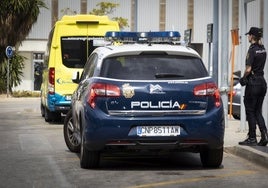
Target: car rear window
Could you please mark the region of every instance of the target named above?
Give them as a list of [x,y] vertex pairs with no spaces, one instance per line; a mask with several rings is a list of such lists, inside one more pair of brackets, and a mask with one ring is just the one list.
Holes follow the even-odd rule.
[[167,80],[174,80],[191,79],[200,78],[208,76],[208,73],[202,62],[200,58],[186,56],[166,55],[139,55],[121,56],[104,59],[100,74],[101,77],[113,78],[118,79],[143,80],[158,80],[162,79]]

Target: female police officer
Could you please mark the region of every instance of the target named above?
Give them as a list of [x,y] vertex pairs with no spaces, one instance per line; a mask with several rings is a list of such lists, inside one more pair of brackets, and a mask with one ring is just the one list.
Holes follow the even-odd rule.
[[248,50],[246,61],[246,68],[243,76],[240,80],[240,84],[243,86],[246,85],[244,98],[244,102],[249,129],[248,138],[238,144],[243,145],[257,145],[256,134],[256,124],[258,124],[261,135],[261,139],[258,144],[258,145],[262,146],[266,146],[268,142],[267,130],[264,119],[262,115],[262,106],[265,95],[266,94],[267,86],[266,82],[264,78],[264,68],[267,54],[265,49],[261,42],[262,33],[260,29],[255,27],[251,27],[249,31],[246,35],[248,35],[248,39],[251,44]]

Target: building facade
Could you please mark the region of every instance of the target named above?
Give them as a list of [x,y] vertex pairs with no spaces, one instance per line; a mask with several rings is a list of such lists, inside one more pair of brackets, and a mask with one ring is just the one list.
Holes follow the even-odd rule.
[[[235,29],[239,29],[239,34],[241,41],[247,42],[243,32],[252,26],[264,27],[264,0],[224,0],[220,1],[216,0],[108,0],[111,2],[119,4],[115,11],[108,17],[122,17],[128,19],[129,27],[124,28],[125,31],[156,31],[171,30],[180,31],[183,40],[187,31],[190,31],[191,37],[190,45],[201,55],[206,66],[210,70],[212,66],[212,60],[211,56],[214,50],[211,45],[215,40],[208,42],[208,25],[215,22],[215,13],[218,16],[219,36],[221,36],[222,29],[222,20],[227,19],[227,25],[224,25],[228,31]],[[91,11],[99,3],[104,1],[102,0],[43,0],[49,9],[42,9],[37,22],[33,26],[29,35],[19,48],[19,52],[28,59],[25,62],[24,76],[21,85],[13,89],[16,90],[40,90],[40,74],[37,70],[42,66],[43,56],[46,49],[46,45],[49,33],[55,22],[60,19],[65,14],[85,14]],[[235,69],[241,69],[242,56],[240,54],[245,50],[236,45],[236,49],[235,63]],[[228,41],[226,49],[220,45],[224,39],[219,39],[219,53],[223,50],[227,50],[229,57],[231,54],[231,32],[229,32],[226,40]],[[223,6],[223,2],[227,2],[227,12],[223,12],[221,7]],[[223,62],[219,56],[217,64],[228,63],[230,62]],[[215,10],[214,2],[218,2],[218,9]],[[246,10],[244,15],[241,15],[241,10]],[[228,73],[230,69],[228,65]],[[243,25],[241,22],[245,22]]]

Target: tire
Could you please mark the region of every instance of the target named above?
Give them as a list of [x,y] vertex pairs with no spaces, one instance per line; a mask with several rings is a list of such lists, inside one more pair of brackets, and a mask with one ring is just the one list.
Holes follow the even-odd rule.
[[85,140],[84,142],[84,139],[82,135],[81,149],[80,158],[80,167],[84,169],[98,168],[97,167],[99,166],[100,154],[98,151],[91,151],[86,148],[84,144]]
[[45,110],[44,117],[46,122],[56,121],[60,121],[61,117],[61,114],[56,112],[53,112],[49,111],[46,107]]
[[237,120],[240,120],[240,115],[234,115],[233,113],[233,118]]
[[79,153],[81,148],[81,138],[80,131],[75,128],[73,124],[72,113],[71,109],[66,115],[65,119],[64,120],[64,124],[63,131],[65,142],[67,146],[70,151],[75,153]]
[[45,117],[45,109],[43,105],[42,104],[40,105],[41,115],[43,117]]
[[45,109],[44,117],[46,122],[50,122],[54,119],[52,119],[52,115],[50,111],[46,108]]
[[203,148],[200,153],[200,156],[203,167],[213,168],[217,168],[221,166],[223,158],[223,147],[219,149],[215,149]]

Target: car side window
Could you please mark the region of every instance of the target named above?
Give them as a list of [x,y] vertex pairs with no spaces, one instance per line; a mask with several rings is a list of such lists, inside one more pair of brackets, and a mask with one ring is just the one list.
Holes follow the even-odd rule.
[[81,77],[81,80],[83,80],[93,76],[95,67],[96,67],[98,56],[97,54],[92,54],[89,58],[84,68],[83,73]]

